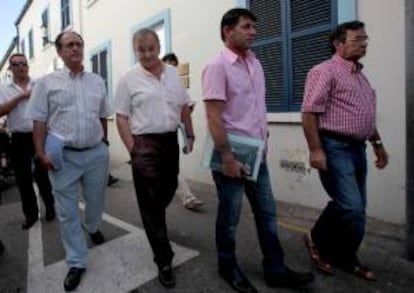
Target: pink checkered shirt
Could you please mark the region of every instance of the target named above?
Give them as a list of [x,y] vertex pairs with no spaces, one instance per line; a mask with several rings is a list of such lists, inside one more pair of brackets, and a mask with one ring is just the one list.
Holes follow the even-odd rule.
[[362,65],[348,61],[334,54],[332,58],[315,66],[309,71],[306,82],[302,108],[302,112],[307,112],[318,113],[319,129],[328,131],[360,139],[368,139],[372,137],[375,131],[376,109],[376,102],[375,91],[370,85],[366,77],[361,71]]

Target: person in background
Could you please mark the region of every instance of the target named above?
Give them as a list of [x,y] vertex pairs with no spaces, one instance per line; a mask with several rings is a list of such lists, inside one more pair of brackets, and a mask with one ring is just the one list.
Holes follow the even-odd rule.
[[[56,38],[55,45],[59,56],[64,62],[64,68],[44,76],[38,80],[33,90],[26,115],[34,121],[34,133],[33,137],[36,151],[36,156],[41,164],[48,169],[55,197],[58,217],[60,223],[61,237],[66,253],[66,260],[69,270],[64,281],[64,290],[69,291],[75,290],[79,284],[88,264],[87,256],[88,248],[82,228],[86,230],[92,242],[99,245],[105,241],[104,236],[99,229],[102,219],[109,164],[109,154],[107,136],[107,118],[110,114],[105,85],[103,79],[97,74],[84,71],[83,63],[84,51],[84,42],[81,35],[73,31],[61,32]],[[62,150],[62,167],[58,169],[55,162],[45,151],[45,140],[50,137],[59,136],[64,146]],[[81,190],[85,204],[85,216],[82,223],[79,211],[79,194]]]
[[385,168],[388,162],[388,156],[376,126],[376,100],[375,91],[362,71],[363,65],[358,61],[366,54],[368,39],[364,23],[357,21],[340,24],[331,35],[332,58],[317,65],[310,70],[307,76],[302,107],[302,123],[309,149],[309,160],[311,166],[319,171],[320,180],[330,199],[311,231],[310,235],[305,235],[304,240],[313,264],[323,273],[333,275],[332,264],[345,269],[366,280],[375,280],[375,275],[370,269],[362,265],[356,255],[364,235],[366,216],[366,185],[367,171],[366,142],[370,141],[376,158],[376,167],[380,169]]
[[9,69],[12,74],[12,78],[11,82],[0,87],[0,116],[7,115],[7,126],[8,130],[11,134],[11,156],[12,166],[14,170],[17,186],[20,194],[23,212],[26,217],[22,225],[22,229],[28,229],[34,225],[38,220],[39,216],[39,209],[33,184],[34,180],[37,185],[45,206],[45,217],[46,221],[52,221],[55,217],[54,201],[51,184],[48,177],[47,169],[43,168],[35,157],[35,153],[33,141],[33,121],[24,117],[28,102],[35,82],[29,75],[29,69],[26,56],[20,53],[15,53],[10,56],[9,61]]
[[257,292],[256,288],[251,284],[238,265],[236,258],[236,232],[244,195],[246,194],[253,212],[263,257],[262,265],[266,284],[271,287],[301,288],[314,280],[313,273],[301,273],[293,271],[286,266],[283,252],[279,239],[276,224],[276,205],[271,185],[265,154],[260,165],[256,182],[243,178],[243,166],[233,153],[227,137],[231,133],[241,136],[267,141],[268,135],[266,116],[265,93],[265,79],[263,69],[259,61],[250,49],[255,39],[256,33],[256,17],[247,9],[235,8],[226,12],[222,18],[221,25],[221,37],[224,43],[224,47],[219,55],[214,58],[205,68],[202,75],[202,90],[205,103],[208,126],[216,148],[221,155],[222,163],[222,172],[212,170],[212,174],[217,190],[219,203],[216,224],[216,241],[219,275],[234,289],[238,292]]
[[174,196],[177,186],[177,178],[179,171],[179,149],[177,131],[179,123],[183,122],[188,135],[189,147],[185,152],[191,152],[194,141],[194,136],[189,106],[188,107],[189,98],[182,84],[179,76],[174,67],[165,64],[159,59],[160,47],[159,38],[155,31],[144,27],[135,33],[133,39],[133,47],[138,60],[139,64],[128,71],[120,78],[115,93],[115,106],[117,126],[121,138],[131,156],[131,163],[135,189],[143,224],[154,255],[154,260],[159,270],[158,279],[162,286],[169,288],[175,287],[176,282],[172,266],[173,252],[168,236],[166,221],[166,209]]
[[[190,210],[197,211],[203,204],[203,202],[193,194],[184,176],[179,173],[178,178],[178,186],[176,194],[179,196],[184,207]],[[173,53],[169,53],[162,57],[162,61],[167,64],[177,67],[179,63],[177,56]],[[192,113],[194,109],[195,103],[190,101],[188,105],[189,105],[191,113]]]

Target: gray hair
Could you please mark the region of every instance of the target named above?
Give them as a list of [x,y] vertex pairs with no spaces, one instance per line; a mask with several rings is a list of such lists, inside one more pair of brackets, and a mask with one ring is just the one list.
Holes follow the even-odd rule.
[[156,32],[153,30],[149,28],[142,28],[140,29],[134,33],[133,38],[133,49],[136,42],[137,42],[148,35],[152,35],[156,40],[159,45],[160,43],[160,41],[158,36]]

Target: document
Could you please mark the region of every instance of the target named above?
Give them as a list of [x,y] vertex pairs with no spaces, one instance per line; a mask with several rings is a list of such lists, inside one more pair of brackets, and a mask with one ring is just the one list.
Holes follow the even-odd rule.
[[[232,134],[228,134],[228,140],[230,144],[232,153],[233,153],[237,160],[243,164],[244,174],[243,176],[247,179],[253,181],[257,181],[258,173],[263,156],[264,148],[264,141],[258,139]],[[220,152],[215,148],[213,140],[210,134],[208,134],[205,145],[205,149],[201,166],[217,171],[222,171],[222,161]]]
[[45,153],[53,165],[56,171],[63,169],[64,165],[63,160],[64,137],[63,136],[53,132],[49,131],[48,131],[45,144]]

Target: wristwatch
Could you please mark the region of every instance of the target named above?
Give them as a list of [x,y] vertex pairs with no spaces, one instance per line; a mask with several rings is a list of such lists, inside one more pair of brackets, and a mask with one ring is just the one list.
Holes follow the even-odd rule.
[[377,140],[372,140],[370,141],[372,145],[372,146],[376,147],[378,146],[382,146],[383,144],[381,140],[382,139],[375,139]]

